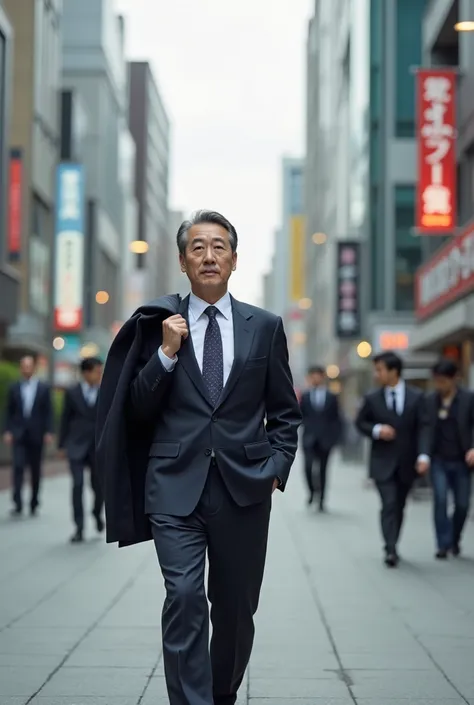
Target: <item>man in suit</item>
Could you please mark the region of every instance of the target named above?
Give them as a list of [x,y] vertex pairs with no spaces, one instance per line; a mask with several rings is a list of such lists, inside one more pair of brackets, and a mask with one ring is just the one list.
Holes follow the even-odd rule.
[[319,366],[312,366],[308,372],[308,381],[309,389],[303,393],[300,404],[304,426],[303,441],[305,460],[305,475],[309,492],[308,504],[312,504],[315,492],[313,470],[315,462],[319,465],[320,491],[320,510],[324,511],[325,504],[327,477],[327,466],[331,451],[338,442],[341,431],[341,421],[337,396],[329,391],[325,384],[325,370]]
[[[228,220],[218,213],[202,210],[181,225],[177,237],[181,269],[189,278],[192,293],[180,303],[179,312],[164,320],[161,332],[151,325],[141,336],[141,361],[130,390],[129,418],[154,428],[146,478],[145,505],[166,587],[166,598],[162,620],[164,666],[171,705],[233,705],[250,657],[254,634],[254,622],[264,570],[272,494],[276,488],[284,491],[297,448],[297,432],[301,419],[288,361],[287,342],[280,317],[238,301],[229,295],[226,284],[237,263],[237,232]],[[209,559],[208,597],[211,603],[212,638],[209,652],[209,616],[204,581],[206,552]]]
[[[472,470],[474,466],[474,395],[458,385],[458,367],[454,361],[447,359],[439,362],[433,367],[433,378],[436,391],[427,398],[426,402],[429,425],[429,444],[427,449],[430,459],[430,470],[433,489],[434,509],[434,520],[437,545],[436,558],[442,560],[447,558],[450,551],[454,556],[460,555],[460,546],[463,528],[468,515],[470,503]],[[454,513],[449,517],[447,507],[450,490],[454,499]]]
[[82,360],[80,364],[81,382],[65,392],[64,404],[61,422],[58,446],[61,454],[67,454],[73,482],[72,497],[73,515],[76,529],[71,539],[71,543],[82,543],[84,536],[84,516],[83,497],[84,475],[85,467],[89,467],[92,488],[94,495],[94,503],[93,514],[98,532],[103,532],[104,524],[102,517],[103,501],[103,493],[101,483],[98,476],[95,458],[95,428],[97,412],[97,401],[103,368],[102,360],[94,357],[90,357]]
[[366,395],[357,417],[356,424],[360,432],[371,439],[370,476],[375,482],[381,498],[381,525],[385,546],[385,562],[388,567],[396,567],[399,561],[397,546],[400,537],[406,501],[417,472],[423,474],[428,471],[429,463],[426,455],[427,447],[427,429],[422,392],[406,384],[402,377],[403,362],[394,352],[384,352],[374,357],[375,378],[381,388]]
[[29,467],[31,475],[31,488],[30,511],[32,516],[36,515],[39,502],[42,457],[44,442],[52,443],[53,413],[50,387],[35,376],[36,362],[32,356],[25,356],[20,361],[21,379],[9,388],[4,424],[4,443],[13,449],[13,516],[22,515],[23,505],[22,492],[25,466]]

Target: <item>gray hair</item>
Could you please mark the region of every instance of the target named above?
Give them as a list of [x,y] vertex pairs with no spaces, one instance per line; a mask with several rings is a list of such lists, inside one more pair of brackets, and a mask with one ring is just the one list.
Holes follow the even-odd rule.
[[177,244],[180,254],[184,256],[188,240],[188,232],[194,225],[205,224],[216,224],[220,226],[228,232],[230,244],[233,252],[237,251],[238,237],[235,227],[222,215],[217,212],[208,210],[199,210],[192,214],[191,218],[183,222],[180,227],[177,234]]

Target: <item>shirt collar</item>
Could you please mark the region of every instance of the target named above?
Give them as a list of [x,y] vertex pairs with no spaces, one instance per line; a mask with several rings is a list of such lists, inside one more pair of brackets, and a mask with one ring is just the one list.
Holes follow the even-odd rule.
[[[202,316],[209,305],[209,303],[204,301],[192,293],[191,292],[189,302],[189,312],[192,317],[196,321]],[[218,301],[214,305],[222,316],[227,319],[230,319],[232,311],[232,305],[230,295],[227,291],[226,294]]]
[[405,390],[405,384],[404,380],[399,380],[399,382],[394,387],[390,387],[388,386],[385,388],[387,393],[395,392],[397,395]]

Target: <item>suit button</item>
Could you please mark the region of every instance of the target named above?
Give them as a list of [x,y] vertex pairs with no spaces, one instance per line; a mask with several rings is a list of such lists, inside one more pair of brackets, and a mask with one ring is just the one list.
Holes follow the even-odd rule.
[[218,419],[217,416],[213,415],[211,418],[212,422],[215,422],[213,423],[217,422]]
[[205,451],[205,455],[208,456],[210,456],[212,453],[211,449],[206,449]]

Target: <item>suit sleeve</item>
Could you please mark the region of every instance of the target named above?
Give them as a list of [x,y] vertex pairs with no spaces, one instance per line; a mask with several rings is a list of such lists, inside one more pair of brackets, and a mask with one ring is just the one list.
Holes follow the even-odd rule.
[[136,375],[132,382],[130,392],[130,402],[132,413],[137,417],[147,422],[156,418],[157,414],[170,385],[173,375],[173,369],[167,371],[160,360],[159,350],[154,350],[149,358],[143,357],[138,363]]
[[368,397],[366,396],[358,412],[355,423],[357,428],[361,434],[371,439],[373,438],[373,434],[376,424]]
[[289,362],[287,343],[281,318],[278,318],[272,341],[266,383],[266,431],[274,452],[273,459],[275,466],[275,476],[281,480],[280,490],[284,490],[297,449],[298,441],[298,428],[301,422],[301,412],[294,388]]
[[6,406],[5,410],[4,419],[3,429],[5,433],[11,433],[13,430],[14,404],[14,386],[10,385],[7,395]]
[[71,402],[71,398],[69,390],[66,390],[64,397],[64,403],[61,417],[59,434],[58,441],[58,449],[64,449],[69,434],[70,424],[71,420],[73,411]]
[[52,391],[50,386],[48,385],[45,391],[45,433],[50,434],[54,434],[54,419],[52,397]]

